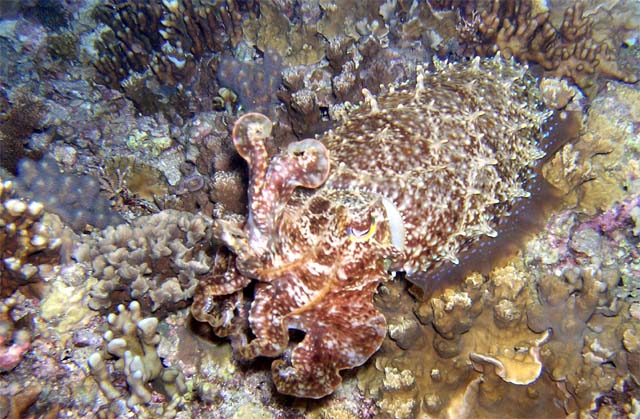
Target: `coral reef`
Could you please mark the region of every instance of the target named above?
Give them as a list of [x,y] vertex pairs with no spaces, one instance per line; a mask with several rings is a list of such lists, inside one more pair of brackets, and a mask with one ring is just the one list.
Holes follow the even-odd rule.
[[122,222],[121,216],[111,210],[111,203],[99,194],[99,181],[88,175],[80,176],[61,172],[57,163],[54,159],[48,157],[36,162],[28,159],[22,160],[19,166],[19,175],[16,181],[16,188],[25,196],[42,202],[47,211],[57,214],[68,225],[78,232],[83,231],[90,227],[102,229],[109,225],[114,225]]
[[[168,114],[178,113],[182,116],[192,115],[194,110],[212,109],[206,99],[215,96],[218,88],[215,76],[217,61],[213,54],[236,45],[242,35],[240,3],[232,0],[215,2],[182,0],[165,2],[157,0],[147,3],[134,2],[123,4],[109,2],[96,8],[95,15],[98,20],[108,26],[96,43],[98,58],[95,63],[97,81],[107,86],[123,91],[136,105],[141,112],[149,115],[161,110]],[[251,1],[245,7],[252,10]]]
[[99,280],[91,288],[89,305],[92,309],[99,310],[111,309],[121,303],[137,299],[141,305],[144,315],[154,312],[157,316],[164,316],[169,312],[185,306],[189,303],[198,282],[198,278],[209,272],[211,264],[211,220],[203,216],[170,210],[166,210],[157,214],[137,218],[131,225],[123,224],[103,230],[77,248],[73,255],[79,261],[89,263],[92,269],[91,275]]
[[[224,264],[199,289],[192,311],[196,319],[210,322],[220,335],[231,335],[236,351],[246,359],[258,356],[282,357],[272,363],[273,381],[280,392],[317,399],[333,391],[341,380],[338,371],[362,364],[383,342],[385,320],[370,303],[378,283],[385,279],[387,268],[404,271],[409,275],[423,273],[447,260],[456,263],[458,252],[484,235],[496,237],[495,222],[506,216],[511,205],[530,194],[523,189],[531,177],[531,169],[543,154],[537,147],[545,114],[537,110],[539,103],[525,69],[497,60],[475,60],[469,65],[449,65],[445,63],[432,75],[421,70],[415,84],[392,88],[376,98],[366,91],[367,101],[351,113],[343,125],[322,138],[291,143],[286,150],[269,159],[266,143],[271,133],[271,121],[262,114],[246,114],[237,121],[232,134],[237,151],[250,164],[249,215],[242,230],[236,222],[216,219],[215,234],[237,257],[237,261],[221,258]],[[252,279],[258,279],[248,318],[253,340],[244,336],[244,319],[229,320],[234,311],[243,312],[240,294]],[[302,330],[305,339],[290,349],[288,329]],[[296,187],[318,189],[317,193],[296,192]],[[405,167],[398,168],[396,158],[404,155]],[[482,95],[482,101],[475,100],[476,94]],[[430,214],[425,225],[424,214]]]
[[38,0],[34,1],[26,2],[21,6],[22,12],[28,19],[32,19],[37,21],[50,30],[57,30],[68,26],[70,22],[70,13],[63,2],[59,0]]
[[[3,417],[12,418],[26,417],[30,408],[37,402],[43,390],[41,386],[35,385],[25,389],[17,393],[12,395],[12,397],[0,396],[1,408],[0,413]],[[51,409],[45,417],[49,419],[55,418],[59,410],[60,409],[53,405]]]
[[[189,0],[117,1],[8,0],[0,3],[0,221],[0,417],[88,417],[264,418],[563,417],[636,417],[640,408],[640,266],[637,259],[640,224],[640,101],[636,79],[640,62],[639,2],[546,0],[408,1]],[[250,154],[250,170],[233,145],[233,126],[246,110],[266,114],[273,125],[258,117],[258,128],[273,130],[264,152]],[[528,65],[533,77],[511,63],[503,75],[515,90],[481,76],[450,95],[441,89],[468,77],[478,55],[509,57]],[[435,253],[443,239],[478,226],[470,235],[451,239],[437,259],[428,255],[411,277],[397,272],[406,255],[392,251],[401,242],[407,250],[424,225],[434,232],[424,251]],[[318,143],[298,140],[333,129],[320,139],[329,151],[330,178],[319,189],[297,188],[290,183],[310,157],[326,158]],[[462,216],[492,193],[508,189],[501,176],[518,167],[519,197],[496,204],[474,218]],[[415,134],[444,153],[468,140],[463,157],[424,163],[428,151],[413,148]],[[520,146],[526,136],[528,158],[500,143],[485,153],[467,152],[498,136]],[[467,192],[448,207],[436,204],[441,181],[456,172],[445,193]],[[500,132],[500,116],[511,114],[526,126],[508,135]],[[377,172],[374,166],[389,169],[358,185],[356,200],[342,187]],[[288,247],[280,244],[297,231],[310,239]],[[299,396],[332,391],[331,396],[315,399],[282,396],[282,389]],[[268,170],[262,186],[256,183],[256,158]],[[86,211],[111,219],[111,227],[87,220]],[[165,390],[161,371],[182,370]],[[21,184],[29,176],[48,185],[36,191]],[[412,113],[411,97],[434,109]],[[234,248],[248,232],[255,249]],[[466,176],[477,161],[488,163],[478,176]],[[388,180],[406,168],[403,182],[389,186]],[[563,205],[547,220],[547,203]],[[302,380],[299,386],[280,378],[279,373]],[[485,100],[494,93],[509,104]],[[483,132],[481,139],[458,132]],[[527,109],[509,110],[525,100]],[[420,215],[406,216],[416,206]]]
[[13,182],[0,179],[0,281],[1,285],[0,294],[4,297],[11,295],[17,288],[30,288],[31,292],[37,292],[38,283],[52,275],[59,260],[59,254],[64,238],[63,227],[59,219],[55,215],[45,214],[43,203],[21,199],[13,191]]
[[607,77],[633,83],[638,80],[638,75],[620,65],[620,43],[613,44],[610,40],[595,41],[593,32],[594,20],[584,14],[583,4],[580,2],[565,9],[561,23],[554,25],[550,19],[550,10],[540,10],[534,1],[493,0],[483,7],[479,2],[465,2],[460,5],[455,2],[446,5],[434,4],[435,8],[461,8],[459,27],[463,28],[461,39],[467,49],[480,56],[490,56],[498,53],[505,58],[513,57],[521,62],[536,63],[544,69],[547,76],[568,78],[582,88],[592,93],[594,80],[599,76]]
[[[164,366],[162,360],[158,355],[157,348],[162,337],[157,333],[158,319],[154,317],[142,318],[140,304],[133,300],[126,309],[124,305],[117,306],[118,314],[112,313],[106,318],[110,329],[104,334],[104,338],[107,343],[106,352],[117,359],[115,367],[124,373],[130,394],[125,405],[130,409],[139,410],[141,405],[145,405],[151,402],[152,396],[151,382],[158,384],[168,399],[166,406],[162,406],[162,410],[154,412],[155,417],[175,417],[176,413],[175,409],[181,401],[181,397],[187,390],[182,373],[177,369]],[[96,380],[102,392],[107,399],[112,402],[121,398],[121,394],[114,386],[110,378],[104,356],[100,353],[96,352],[88,358],[89,367],[92,375]]]

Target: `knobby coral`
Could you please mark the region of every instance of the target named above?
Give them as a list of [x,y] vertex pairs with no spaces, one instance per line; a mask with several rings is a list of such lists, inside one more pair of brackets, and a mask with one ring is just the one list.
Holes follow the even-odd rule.
[[[152,399],[152,392],[155,388],[149,387],[152,381],[172,400],[166,410],[162,412],[163,417],[175,417],[175,409],[186,389],[183,375],[177,368],[165,367],[157,352],[157,348],[162,338],[157,332],[159,321],[154,317],[142,318],[140,303],[132,301],[127,308],[123,305],[118,306],[118,313],[110,313],[107,318],[109,329],[104,335],[106,346],[106,352],[110,355],[117,358],[116,367],[124,373],[130,393],[126,403],[129,408],[135,408],[142,404],[148,404]],[[118,399],[122,396],[111,381],[104,357],[99,351],[89,356],[88,363],[91,374],[96,380],[102,392],[110,402]]]
[[[544,153],[537,147],[546,113],[540,111],[535,85],[524,68],[498,59],[480,60],[458,64],[436,63],[436,72],[429,74],[420,68],[416,82],[391,88],[376,98],[364,91],[367,101],[351,114],[343,125],[325,135],[320,141],[308,139],[290,144],[287,149],[270,158],[266,144],[271,132],[271,120],[260,114],[246,114],[236,122],[232,136],[237,152],[250,164],[249,213],[245,224],[222,220],[215,221],[214,234],[234,253],[217,257],[220,265],[201,281],[191,310],[197,320],[210,322],[218,335],[231,335],[235,351],[244,358],[279,357],[271,366],[277,391],[303,397],[319,398],[332,392],[341,381],[339,371],[361,365],[380,347],[386,331],[386,321],[371,302],[379,283],[388,277],[387,270],[399,270],[415,276],[415,281],[424,284],[424,278],[416,275],[439,266],[445,260],[456,264],[458,253],[483,236],[495,236],[498,221],[507,217],[512,205],[528,196],[527,185],[532,179],[532,168]],[[241,291],[256,279],[254,298],[248,311]],[[290,340],[289,330],[302,331],[305,337],[299,342]]]
[[112,308],[119,302],[137,299],[146,314],[154,310],[156,315],[163,316],[168,311],[186,306],[187,302],[192,296],[197,283],[197,277],[208,272],[210,265],[209,248],[211,235],[208,218],[202,216],[179,212],[174,210],[166,210],[152,216],[140,217],[130,225],[122,224],[116,227],[109,227],[76,250],[75,256],[79,261],[90,262],[93,269],[93,275],[99,280],[91,288],[89,307],[96,310]]
[[51,214],[45,214],[45,209],[42,203],[23,199],[15,193],[13,182],[0,178],[0,259],[0,296],[5,297],[10,295],[18,288],[30,287],[51,275],[58,262],[60,249],[63,243],[62,236],[62,227],[59,218]]

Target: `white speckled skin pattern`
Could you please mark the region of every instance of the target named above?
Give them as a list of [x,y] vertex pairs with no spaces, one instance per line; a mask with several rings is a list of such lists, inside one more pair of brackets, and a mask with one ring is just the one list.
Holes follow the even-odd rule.
[[[272,364],[274,382],[279,392],[300,397],[319,398],[331,393],[341,382],[339,371],[361,365],[379,348],[386,332],[385,319],[371,303],[378,284],[389,277],[389,270],[400,270],[410,274],[428,272],[443,261],[457,262],[457,254],[484,235],[494,236],[496,222],[508,215],[511,204],[527,195],[525,189],[537,160],[544,155],[537,146],[545,114],[541,110],[534,81],[525,68],[498,59],[478,60],[456,64],[436,63],[436,70],[431,74],[419,69],[416,82],[392,88],[375,98],[365,91],[366,101],[340,126],[319,139],[299,141],[272,158],[267,155],[265,144],[270,135],[271,123],[263,114],[246,114],[237,121],[233,132],[234,145],[250,167],[249,214],[243,227],[218,219],[216,233],[229,251],[223,276],[220,269],[198,292],[192,310],[196,319],[211,322],[223,334],[232,336],[235,351],[244,357],[279,357]],[[256,283],[247,321],[229,322],[230,315],[242,316],[242,299],[236,296],[251,282]],[[289,341],[289,329],[303,331],[304,339],[297,344]],[[247,327],[254,337],[247,337]]]

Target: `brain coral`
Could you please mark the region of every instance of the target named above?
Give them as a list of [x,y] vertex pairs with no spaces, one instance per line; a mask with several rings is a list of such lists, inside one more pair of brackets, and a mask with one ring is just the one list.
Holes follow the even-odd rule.
[[[232,136],[238,153],[248,162],[250,173],[248,217],[244,226],[221,220],[215,221],[214,234],[236,255],[235,265],[224,258],[225,266],[200,284],[192,311],[197,320],[224,319],[213,323],[218,334],[230,334],[236,351],[242,358],[277,357],[271,367],[277,391],[301,397],[320,398],[332,392],[341,382],[339,371],[361,365],[379,348],[386,333],[386,320],[371,302],[379,283],[389,277],[388,270],[403,271],[423,282],[419,273],[432,270],[444,261],[457,263],[459,253],[483,236],[496,236],[499,221],[507,216],[512,206],[530,193],[526,190],[534,178],[533,168],[544,153],[537,147],[546,113],[540,110],[539,92],[525,68],[499,59],[477,60],[455,64],[435,62],[435,72],[427,73],[420,67],[416,82],[390,88],[376,98],[365,91],[366,102],[350,114],[344,124],[319,139],[296,142],[275,156],[268,156],[266,143],[271,133],[271,121],[261,114],[246,114],[236,122]],[[243,313],[241,297],[235,297],[254,279],[254,298],[248,313],[248,322],[228,318],[230,304],[235,313]],[[288,331],[296,330],[305,334],[301,341],[292,342]]]

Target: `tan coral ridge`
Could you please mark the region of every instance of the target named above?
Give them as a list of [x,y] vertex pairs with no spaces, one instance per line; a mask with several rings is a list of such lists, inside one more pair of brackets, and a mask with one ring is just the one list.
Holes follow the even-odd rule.
[[[419,68],[416,82],[392,87],[377,97],[364,90],[366,101],[349,115],[345,123],[319,140],[296,141],[272,158],[267,151],[272,122],[261,114],[246,114],[235,123],[233,136],[237,151],[250,164],[249,213],[245,225],[217,219],[214,225],[215,236],[234,254],[218,258],[222,263],[197,289],[191,312],[197,320],[210,322],[220,336],[231,335],[235,351],[244,358],[278,357],[271,365],[274,382],[279,392],[304,397],[321,398],[334,390],[341,381],[339,371],[361,365],[379,348],[385,334],[385,319],[371,303],[378,284],[388,278],[388,270],[404,270],[409,276],[438,267],[445,261],[456,263],[459,252],[482,237],[498,235],[497,222],[507,216],[509,207],[531,195],[525,189],[533,178],[533,168],[544,153],[538,147],[545,114],[533,80],[523,68],[500,59],[482,60],[478,58],[468,63],[449,64],[436,61],[433,74]],[[256,279],[254,297],[248,309],[242,290]],[[290,342],[289,329],[305,333],[301,342]],[[424,277],[415,277],[414,282],[423,283]]]
[[[546,397],[548,380],[542,377],[543,368],[540,355],[541,348],[549,338],[549,332],[535,333],[527,328],[525,308],[530,295],[529,277],[511,265],[494,271],[488,278],[475,274],[470,275],[462,285],[438,291],[426,300],[418,292],[417,303],[400,282],[385,284],[376,300],[378,306],[388,319],[391,331],[401,318],[405,330],[385,342],[374,362],[358,373],[361,388],[376,400],[382,417],[413,418],[423,414],[432,417],[481,417],[489,415],[485,408],[498,415],[517,416],[537,411],[526,402],[528,391],[535,391],[542,398]],[[412,376],[411,385],[390,386],[391,378],[397,373]],[[524,399],[511,412],[502,410],[507,404],[493,405],[500,400],[517,400]],[[546,405],[537,414],[554,414]]]
[[417,304],[400,282],[386,284],[377,298],[377,305],[388,319],[390,329],[403,324],[403,332],[386,340],[373,362],[358,373],[361,388],[376,400],[382,417],[412,418],[425,414],[436,418],[563,416],[574,414],[585,414],[596,407],[597,399],[609,393],[623,392],[637,383],[638,331],[640,317],[637,309],[615,296],[619,273],[615,268],[570,267],[561,275],[545,275],[537,278],[516,261],[503,268],[497,268],[487,277],[472,273],[461,285],[440,290],[427,299],[417,293]]

